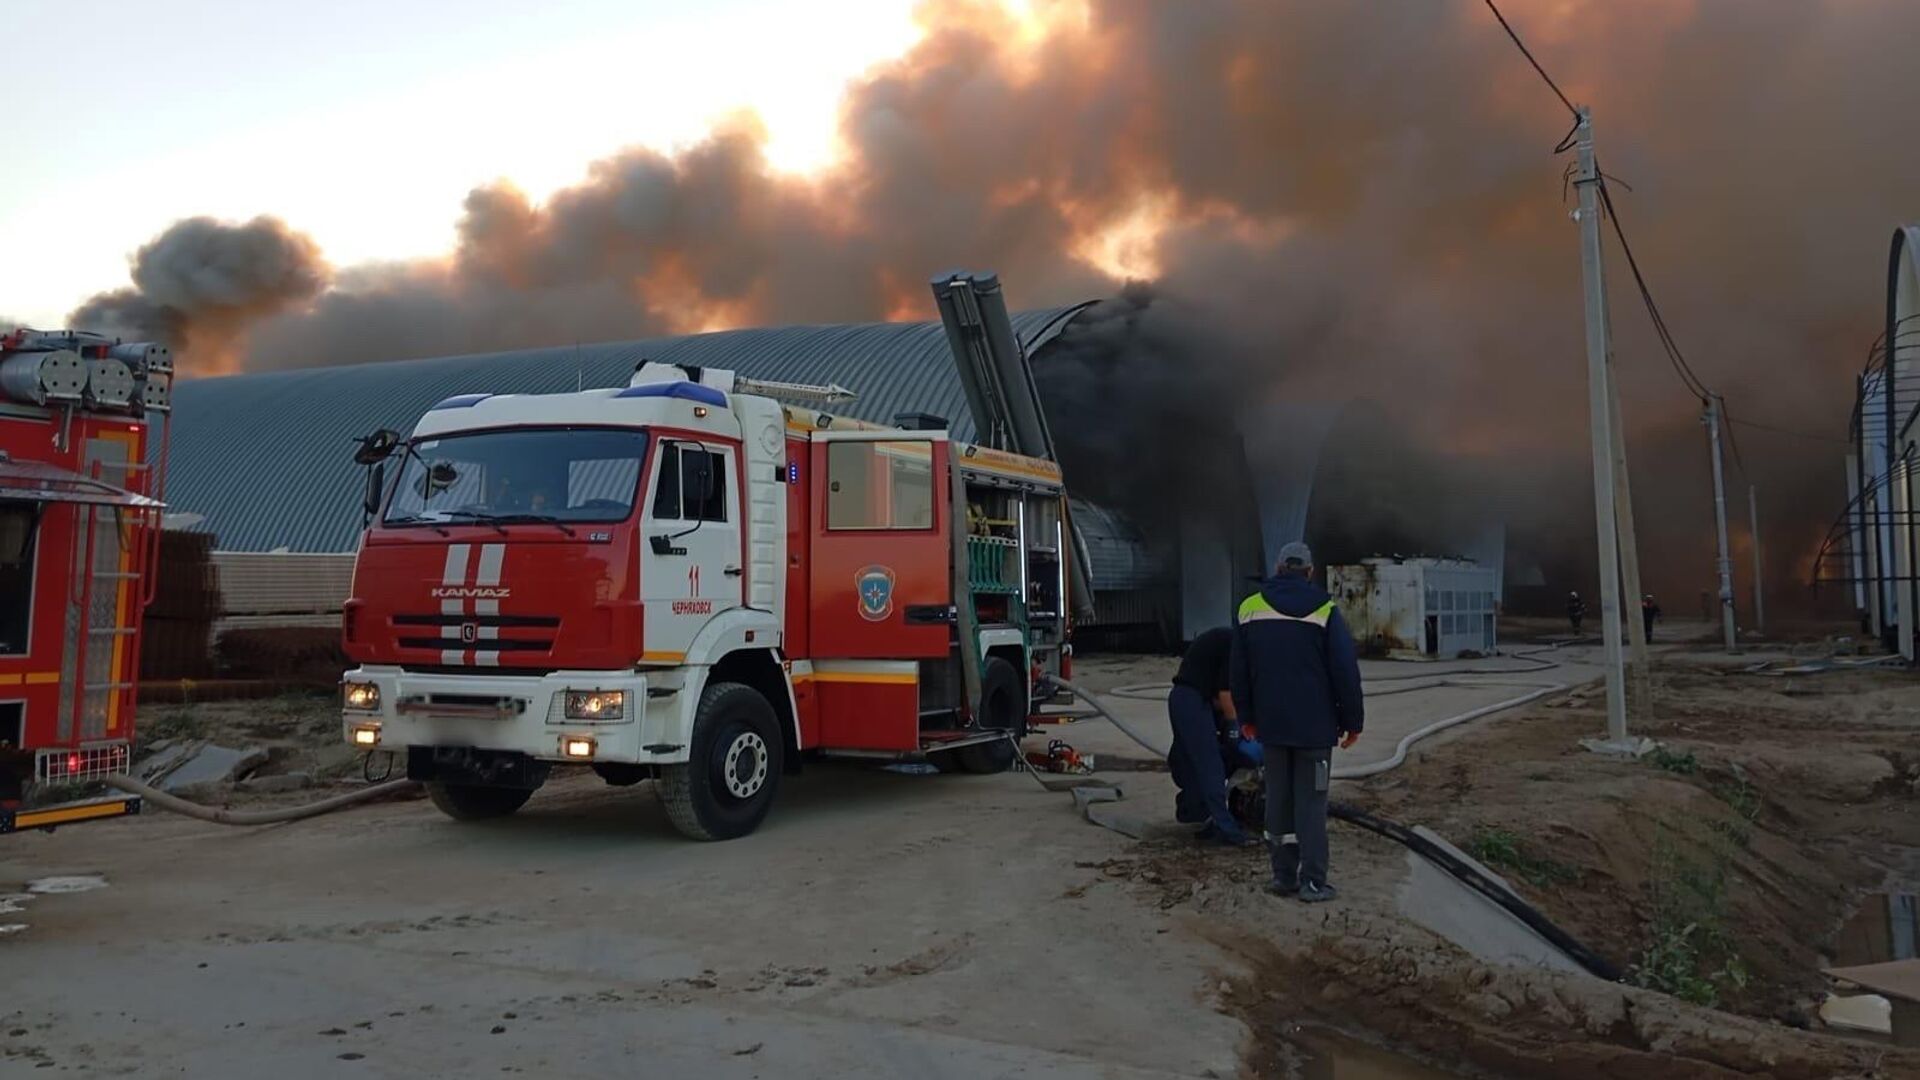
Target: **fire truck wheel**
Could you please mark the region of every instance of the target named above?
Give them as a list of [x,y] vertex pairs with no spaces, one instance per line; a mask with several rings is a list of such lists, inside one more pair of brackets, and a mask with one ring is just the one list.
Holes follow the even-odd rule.
[[521,808],[533,794],[531,789],[430,782],[425,785],[431,800],[438,809],[454,820],[478,820],[509,815]]
[[758,691],[741,683],[711,683],[702,694],[693,729],[690,759],[686,764],[664,766],[655,787],[673,825],[686,836],[700,840],[734,839],[752,832],[764,819],[773,801],[782,771],[782,742],[774,709]]
[[[982,730],[1001,731],[1015,730],[1024,724],[1025,718],[1021,705],[1025,698],[1023,682],[1018,670],[1004,659],[993,657],[984,665],[980,703],[976,713],[978,725]],[[962,747],[952,752],[955,763],[967,773],[992,774],[1005,771],[1014,764],[1017,747],[1009,738]]]

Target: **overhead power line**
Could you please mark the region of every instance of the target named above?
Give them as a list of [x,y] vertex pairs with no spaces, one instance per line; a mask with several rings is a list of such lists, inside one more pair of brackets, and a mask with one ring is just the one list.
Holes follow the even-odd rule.
[[1687,363],[1654,298],[1634,254],[1606,184],[1603,179],[1599,188],[1606,215],[1610,220],[1638,290],[1671,366],[1691,394],[1703,400],[1713,394]]
[[[1595,167],[1599,177],[1598,188],[1605,210],[1627,260],[1638,290],[1671,366],[1691,395],[1704,400],[1712,396],[1712,392],[1688,364],[1663,316],[1639,267],[1610,194],[1607,174]],[[1493,0],[1483,0],[1512,42],[1557,98],[1575,118],[1577,128],[1580,114],[1577,108],[1536,58]],[[1564,150],[1571,145],[1570,136],[1556,150]],[[1629,191],[1630,186],[1613,178]]]
[[1486,5],[1517,48],[1569,112],[1578,120],[1578,110],[1543,67],[1534,57],[1523,41],[1492,0],[1485,0]]

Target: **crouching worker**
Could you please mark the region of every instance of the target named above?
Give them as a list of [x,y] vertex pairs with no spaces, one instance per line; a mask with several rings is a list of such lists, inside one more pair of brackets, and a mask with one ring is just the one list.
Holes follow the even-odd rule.
[[1227,795],[1228,778],[1241,761],[1234,735],[1238,732],[1228,675],[1234,635],[1233,629],[1224,627],[1206,631],[1196,638],[1185,653],[1167,702],[1173,738],[1168,760],[1169,769],[1177,787],[1176,820],[1189,824],[1204,824],[1197,837],[1230,846],[1245,846],[1255,842],[1231,815]]
[[1230,661],[1231,696],[1240,718],[1254,727],[1264,751],[1267,837],[1272,863],[1271,891],[1311,902],[1331,900],[1337,892],[1328,882],[1327,810],[1332,748],[1352,746],[1363,728],[1363,702],[1356,650],[1348,628],[1326,591],[1312,583],[1313,559],[1307,544],[1296,542],[1283,546],[1274,576],[1241,604]]

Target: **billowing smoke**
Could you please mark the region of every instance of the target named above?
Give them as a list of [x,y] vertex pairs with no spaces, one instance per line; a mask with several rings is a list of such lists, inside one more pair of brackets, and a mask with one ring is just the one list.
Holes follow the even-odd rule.
[[231,371],[240,365],[240,349],[250,328],[263,319],[318,296],[328,283],[329,271],[315,242],[274,218],[262,216],[237,226],[202,216],[179,221],[136,252],[131,261],[132,287],[94,296],[69,317],[72,326],[123,337],[166,341],[185,353],[199,372]]
[[[1024,28],[991,2],[927,5],[923,41],[853,84],[842,108],[843,159],[823,174],[797,177],[770,169],[752,123],[733,124],[677,155],[633,149],[592,165],[585,180],[538,205],[503,184],[470,195],[455,252],[442,259],[345,271],[327,281],[311,248],[272,224],[245,226],[279,240],[261,278],[170,271],[153,248],[212,251],[213,225],[182,225],[202,243],[151,246],[136,259],[135,289],[92,301],[84,313],[143,322],[184,338],[189,367],[223,371],[229,350],[254,369],[520,347],[767,322],[930,317],[926,275],[954,264],[995,268],[1023,307],[1116,294],[1127,277],[1152,279],[1166,312],[1137,319],[1111,395],[1165,390],[1157,363],[1237,393],[1333,403],[1372,398],[1414,444],[1441,448],[1493,501],[1519,504],[1541,536],[1591,536],[1577,238],[1554,145],[1569,117],[1472,0],[1381,6],[1297,0],[1055,0]],[[1703,377],[1727,396],[1737,418],[1841,436],[1852,381],[1879,314],[1886,240],[1894,224],[1920,215],[1920,141],[1900,137],[1920,105],[1907,54],[1920,35],[1920,7],[1909,0],[1511,0],[1504,6],[1572,97],[1595,105],[1598,136],[1621,210],[1667,316]],[[1710,502],[1694,404],[1667,370],[1616,262],[1613,315],[1650,588],[1689,596],[1712,567]],[[1760,485],[1776,574],[1795,576],[1840,506],[1838,445],[1740,431],[1746,473]],[[1139,436],[1142,453],[1161,454],[1165,431]]]

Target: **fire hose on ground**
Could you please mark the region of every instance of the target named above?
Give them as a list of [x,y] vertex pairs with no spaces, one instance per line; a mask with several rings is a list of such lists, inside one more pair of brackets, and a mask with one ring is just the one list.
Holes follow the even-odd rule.
[[[1526,704],[1554,693],[1572,689],[1573,683],[1489,680],[1483,676],[1525,672],[1559,667],[1549,663],[1546,668],[1519,669],[1515,671],[1489,669],[1390,677],[1371,681],[1378,682],[1430,680],[1417,685],[1397,686],[1364,694],[1371,698],[1438,688],[1472,689],[1491,688],[1520,688],[1529,692],[1429,723],[1403,736],[1389,758],[1360,765],[1338,766],[1331,772],[1334,779],[1359,779],[1383,773],[1404,763],[1411,746],[1445,730],[1503,710]],[[1169,749],[1157,746],[1101,708],[1091,693],[1063,683],[1144,748],[1164,759]],[[1162,701],[1171,684],[1144,684],[1118,688],[1110,695],[1136,700]],[[1458,681],[1468,677],[1474,681]]]
[[[1593,975],[1607,981],[1619,981],[1619,970],[1471,863],[1404,826],[1376,817],[1346,803],[1330,802],[1328,815],[1401,843],[1515,917]],[[1443,686],[1482,687],[1499,685],[1532,687],[1529,693],[1427,724],[1401,739],[1390,759],[1332,770],[1335,779],[1356,779],[1383,773],[1403,763],[1412,744],[1446,729],[1571,688],[1572,684],[1450,682],[1448,673],[1437,676],[1414,676],[1405,678],[1436,678],[1436,682],[1375,692],[1375,696]],[[1168,753],[1100,703],[1098,695],[1065,680],[1052,677],[1050,681],[1075,694],[1139,745],[1163,759]],[[1158,686],[1121,687],[1114,695],[1146,700],[1161,700],[1147,695]],[[1451,675],[1504,674],[1497,671],[1451,673]]]
[[178,814],[217,824],[236,826],[257,826],[297,821],[398,794],[418,786],[414,780],[387,781],[304,805],[256,811],[240,811],[204,806],[181,798],[122,774],[112,774],[104,782],[116,790],[139,796],[149,804]]

